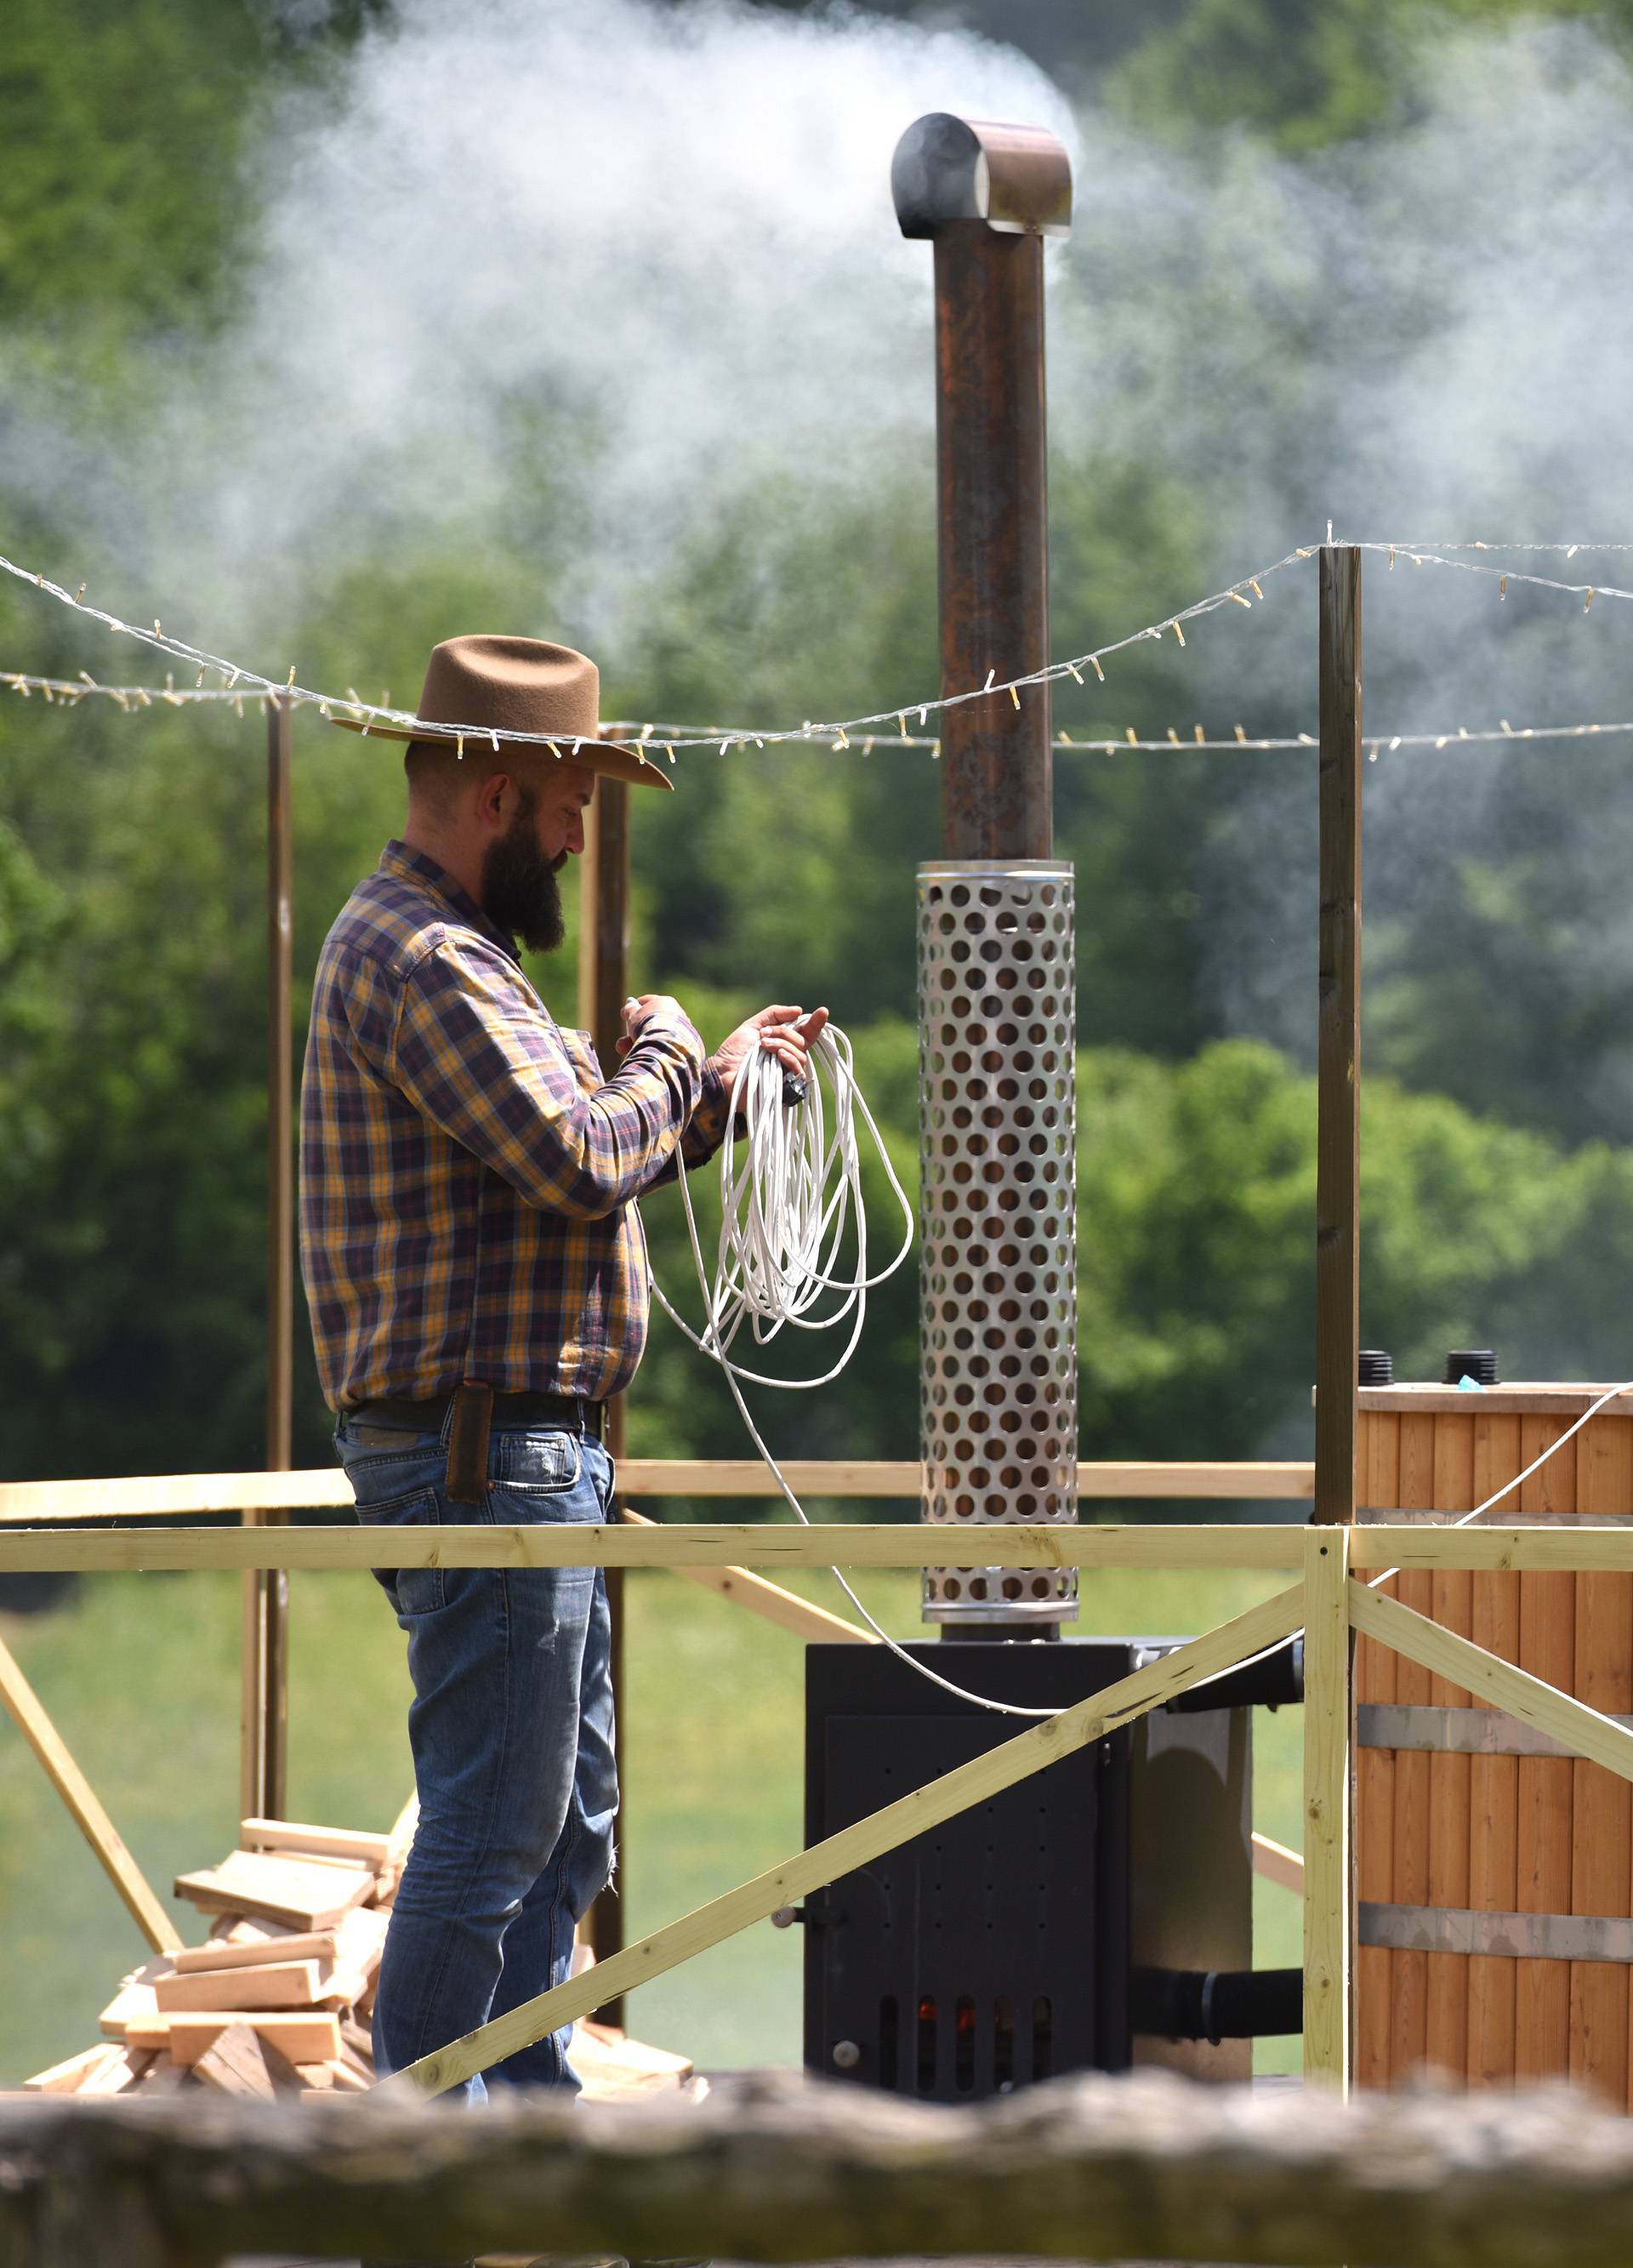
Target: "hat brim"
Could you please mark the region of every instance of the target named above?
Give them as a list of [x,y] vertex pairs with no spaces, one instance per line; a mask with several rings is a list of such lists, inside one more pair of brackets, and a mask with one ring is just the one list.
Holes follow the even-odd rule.
[[[674,782],[655,761],[639,754],[633,744],[582,738],[576,742],[566,735],[560,743],[529,741],[513,743],[517,747],[537,756],[549,756],[554,747],[561,759],[630,784],[653,786],[673,792]],[[452,747],[457,745],[456,735],[438,726],[427,725],[413,728],[374,724],[366,719],[333,716],[328,721],[362,736],[401,742],[441,740]],[[462,737],[474,746],[489,739],[486,733],[468,733]],[[501,748],[506,745],[509,736],[501,732],[497,737]]]

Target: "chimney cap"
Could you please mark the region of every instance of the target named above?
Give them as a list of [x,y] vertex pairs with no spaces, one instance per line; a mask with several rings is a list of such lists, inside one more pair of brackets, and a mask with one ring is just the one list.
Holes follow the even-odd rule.
[[1048,129],[1022,124],[965,119],[945,112],[921,116],[901,137],[892,161],[892,192],[901,232],[908,238],[932,238],[952,222],[983,222],[997,232],[1065,235],[1070,230],[1072,203],[1071,165],[1063,144]]

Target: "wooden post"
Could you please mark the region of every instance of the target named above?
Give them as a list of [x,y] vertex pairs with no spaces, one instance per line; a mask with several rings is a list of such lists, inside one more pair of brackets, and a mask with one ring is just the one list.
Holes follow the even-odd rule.
[[[578,1019],[595,1043],[604,1078],[612,1078],[619,1066],[616,1042],[622,1032],[622,1004],[628,996],[631,875],[630,789],[628,783],[601,776],[585,817],[585,849],[580,865]],[[624,1786],[624,1606],[622,1570],[606,1570],[611,1629],[611,1669],[614,1712],[614,1748],[622,1806]],[[603,1892],[585,1920],[585,1936],[600,1962],[623,1946],[623,1899],[627,1877],[627,1852],[622,1836],[618,1888]],[[619,1395],[608,1407],[607,1447],[615,1465],[623,1459],[626,1443],[625,1397]],[[622,2025],[623,2005],[620,1997],[598,2012],[604,2021]]]
[[[266,1468],[288,1472],[292,1465],[294,1285],[294,1204],[292,1004],[292,824],[291,781],[292,709],[274,700],[268,714],[268,1252]],[[276,1818],[286,1813],[289,1577],[283,1571],[261,1571],[245,1577],[240,1756],[240,1815]],[[286,1511],[244,1512],[246,1524],[277,1524],[287,1520]]]
[[1304,2068],[1306,2083],[1331,2086],[1346,2095],[1350,2089],[1353,1922],[1351,1867],[1351,1771],[1352,1657],[1348,1570],[1350,1530],[1342,1526],[1327,1532],[1313,1528],[1306,1541],[1305,1590],[1304,1807],[1305,1810],[1304,1985]]
[[1351,2069],[1351,1985],[1354,1916],[1351,1842],[1352,1647],[1347,1596],[1348,1531],[1355,1518],[1359,1317],[1359,1119],[1361,813],[1361,571],[1359,549],[1327,545],[1319,553],[1319,785],[1318,1119],[1315,1352],[1316,1396],[1314,1508],[1306,1564],[1305,1757],[1306,1848],[1304,2060],[1306,2079],[1349,2089]]
[[[1356,1873],[1357,1899],[1389,1903],[1394,1898],[1394,1835],[1396,1758],[1392,1751],[1369,1747],[1357,1751]],[[1389,2080],[1392,2029],[1391,1966],[1401,1957],[1385,1948],[1360,1946],[1357,1949],[1354,1987],[1353,2076],[1357,2088],[1383,2088]],[[1360,1462],[1366,1507],[1391,1513],[1399,1506],[1401,1419],[1397,1412],[1363,1411],[1359,1429]],[[1354,1668],[1357,1703],[1391,1705],[1396,1701],[1397,1655],[1372,1639],[1357,1641]],[[1388,1596],[1395,1595],[1394,1579],[1384,1587]]]
[[1359,549],[1326,546],[1320,550],[1319,639],[1319,771],[1320,875],[1317,1214],[1315,1356],[1316,1393],[1314,1521],[1320,1523],[1353,1522],[1356,1500],[1356,1395],[1357,1384],[1359,1240],[1358,1228],[1361,827],[1361,567]]

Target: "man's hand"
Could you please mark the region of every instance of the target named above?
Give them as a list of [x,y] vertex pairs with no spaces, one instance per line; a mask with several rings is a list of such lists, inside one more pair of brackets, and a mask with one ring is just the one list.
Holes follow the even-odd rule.
[[806,1014],[798,1005],[772,1005],[764,1009],[735,1029],[710,1058],[710,1064],[730,1090],[746,1057],[756,1051],[770,1052],[785,1071],[803,1079],[810,1075],[809,1050],[829,1020],[827,1007],[820,1007]]
[[689,1026],[689,1020],[679,1002],[671,996],[660,995],[633,996],[624,1002],[622,1012],[625,1028],[623,1035],[614,1043],[620,1058],[626,1056],[646,1023],[657,1018],[666,1022],[678,1022],[684,1027]]

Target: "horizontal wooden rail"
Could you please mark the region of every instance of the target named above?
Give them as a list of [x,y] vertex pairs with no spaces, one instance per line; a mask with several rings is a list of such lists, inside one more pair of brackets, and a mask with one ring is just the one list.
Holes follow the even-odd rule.
[[[862,1624],[850,1622],[737,1564],[719,1568],[688,1567],[674,1571],[696,1585],[710,1590],[810,1643],[881,1643],[876,1634]],[[656,1524],[625,1506],[621,1513],[623,1522],[649,1528]]]
[[[978,1559],[983,1565],[1291,1570],[1301,1566],[1305,1526],[1296,1522],[990,1527],[959,1531],[917,1523],[668,1522],[643,1526],[467,1526],[380,1530],[346,1521],[283,1528],[0,1528],[0,1572],[221,1568],[324,1569],[384,1565],[414,1566],[600,1565],[695,1569],[864,1566],[911,1569]],[[1404,1527],[1356,1528],[1351,1533],[1351,1566],[1375,1572],[1394,1566],[1633,1572],[1633,1528],[1459,1529]]]
[[284,2106],[199,2096],[85,2102],[33,2097],[0,2104],[0,2257],[47,2268],[211,2268],[230,2257],[463,2258],[489,2253],[651,2259],[662,2256],[790,2263],[924,2257],[1116,2261],[1238,2260],[1267,2268],[1340,2268],[1346,2261],[1404,2261],[1426,2268],[1623,2268],[1633,2218],[1633,2123],[1563,2090],[1469,2099],[1378,2093],[1345,2106],[1327,2091],[1253,2093],[1150,2073],[1127,2078],[1084,2073],[976,2107],[930,2106],[788,2074],[717,2082],[710,2102],[585,2110],[533,2095],[467,2119],[366,2096]]
[[364,1528],[348,1522],[313,1527],[0,1531],[0,1572],[147,1571],[273,1568],[603,1566],[688,1569],[732,1566],[917,1568],[978,1559],[986,1566],[1299,1569],[1303,1562],[1304,1525],[985,1527],[959,1533],[912,1521],[882,1525],[845,1522],[667,1523],[647,1527],[591,1524]]
[[[261,1471],[99,1479],[0,1483],[0,1526],[117,1518],[175,1518],[222,1513],[350,1507],[351,1490],[338,1466],[285,1473]],[[1086,1498],[1262,1500],[1309,1500],[1313,1492],[1313,1468],[1306,1462],[1099,1462],[1078,1468],[1078,1493]],[[779,1491],[758,1460],[667,1460],[631,1458],[619,1464],[619,1493],[629,1497],[734,1498],[775,1500]],[[923,1490],[922,1467],[908,1461],[791,1461],[783,1468],[791,1486],[801,1498],[917,1499]]]
[[1302,1581],[826,1838],[656,1933],[394,2074],[376,2092],[440,2094],[603,2004],[663,1974],[799,1899],[1097,1740],[1293,1632],[1302,1615],[1305,1587]]
[[[1515,1381],[1482,1389],[1477,1399],[1466,1388],[1429,1381],[1402,1382],[1387,1388],[1361,1387],[1357,1399],[1361,1410],[1396,1414],[1543,1415],[1568,1420],[1581,1415],[1612,1392],[1614,1382],[1570,1384]],[[1633,1391],[1622,1389],[1603,1403],[1607,1415],[1633,1415]]]
[[1453,1569],[1482,1572],[1627,1572],[1633,1569],[1633,1527],[1588,1524],[1455,1528],[1416,1523],[1358,1525],[1353,1531],[1349,1563],[1353,1572],[1378,1573],[1387,1570]]

